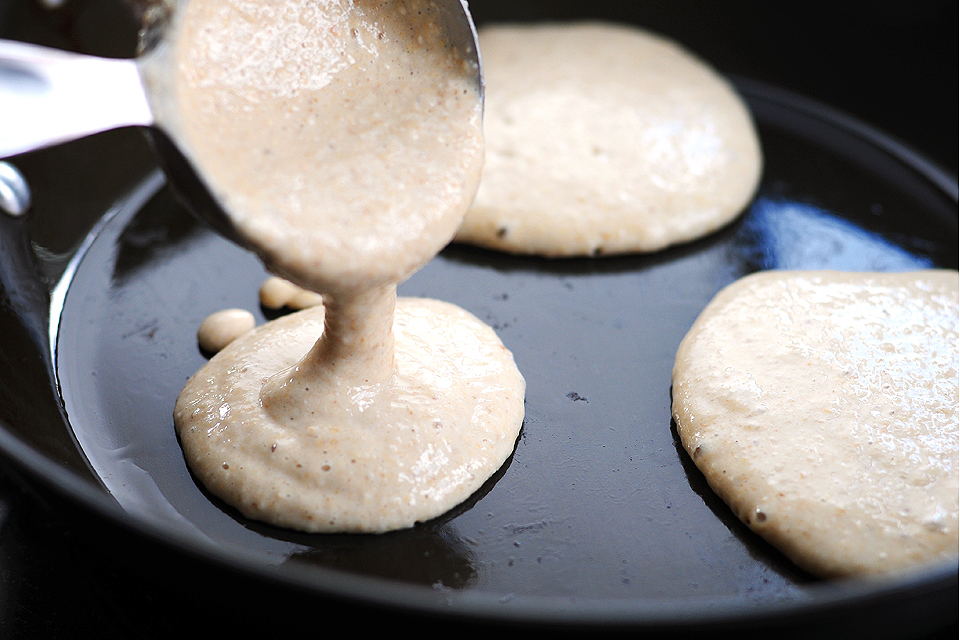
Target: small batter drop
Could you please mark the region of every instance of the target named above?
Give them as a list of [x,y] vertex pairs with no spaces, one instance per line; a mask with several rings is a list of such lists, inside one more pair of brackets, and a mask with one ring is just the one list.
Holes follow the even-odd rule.
[[460,307],[436,300],[397,298],[396,287],[451,241],[476,191],[483,158],[480,95],[471,69],[450,51],[442,35],[437,7],[429,0],[397,0],[393,2],[287,0],[277,3],[189,0],[180,6],[168,39],[145,64],[146,77],[165,83],[153,105],[158,121],[186,142],[185,152],[271,272],[323,297],[323,302],[265,324],[233,340],[188,381],[176,402],[174,421],[189,467],[210,491],[252,518],[308,532],[381,532],[408,527],[446,512],[478,489],[511,455],[522,423],[525,384],[509,352],[491,329]]

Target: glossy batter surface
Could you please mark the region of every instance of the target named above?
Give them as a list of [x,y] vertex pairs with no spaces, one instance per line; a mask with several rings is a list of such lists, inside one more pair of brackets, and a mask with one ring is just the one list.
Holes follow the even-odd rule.
[[487,156],[477,197],[456,238],[460,241],[516,253],[567,256],[653,251],[707,234],[734,219],[752,198],[760,177],[762,160],[759,141],[748,109],[728,82],[703,62],[668,39],[631,27],[598,23],[485,26],[479,33],[486,85],[485,128]]
[[958,556],[958,277],[956,271],[931,271],[898,274],[870,274],[827,272],[764,272],[743,278],[721,291],[703,312],[678,349],[673,375],[673,412],[681,442],[713,488],[745,523],[806,570],[822,576],[878,574]]

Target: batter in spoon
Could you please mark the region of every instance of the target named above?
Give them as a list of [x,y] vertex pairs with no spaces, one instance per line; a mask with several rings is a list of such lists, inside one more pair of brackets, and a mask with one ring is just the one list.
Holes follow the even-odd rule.
[[232,342],[191,378],[178,398],[174,418],[187,462],[206,487],[250,517],[305,531],[382,532],[436,517],[465,499],[504,463],[512,451],[523,419],[524,382],[510,354],[490,328],[460,308],[437,301],[396,298],[396,287],[451,240],[476,190],[483,154],[480,95],[472,71],[447,49],[433,3],[423,0],[387,2],[292,0],[263,4],[230,0],[189,0],[180,7],[170,36],[144,65],[164,88],[153,107],[159,121],[186,142],[185,152],[270,270],[300,286],[323,295],[324,304],[273,321]]

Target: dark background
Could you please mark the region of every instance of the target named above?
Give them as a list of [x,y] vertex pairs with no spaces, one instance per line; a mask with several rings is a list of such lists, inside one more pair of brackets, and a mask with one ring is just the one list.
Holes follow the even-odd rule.
[[958,151],[958,3],[933,0],[877,0],[869,3],[852,0],[810,0],[803,2],[770,2],[742,0],[690,2],[663,0],[588,3],[565,0],[550,2],[476,1],[469,3],[477,22],[506,15],[545,16],[552,18],[574,18],[584,15],[619,17],[675,38],[726,74],[739,75],[770,83],[818,100],[860,118],[929,155],[956,175]]
[[[679,40],[725,73],[765,81],[820,101],[862,119],[932,159],[955,178],[958,164],[958,11],[956,2],[884,0],[869,2],[811,0],[794,3],[727,1],[681,2],[674,0],[623,2],[503,2],[475,0],[470,4],[477,22],[514,17],[577,18],[588,9],[593,16],[617,15]],[[330,610],[318,611],[316,601],[286,591],[271,597],[240,577],[188,560],[68,505],[7,462],[0,460],[0,637],[82,637],[92,632],[103,638],[167,637],[203,628],[206,620],[219,635],[247,632],[328,632]],[[45,9],[37,0],[0,0],[0,37],[29,41],[107,56],[130,56],[135,43],[134,30],[119,1],[70,0],[58,9]],[[231,592],[252,595],[233,604],[220,594],[228,585]],[[357,614],[347,605],[335,605],[337,614]],[[422,630],[423,622],[391,618],[394,624],[410,623]],[[234,612],[235,626],[224,623],[224,610]],[[936,637],[957,638],[955,625]],[[202,607],[215,608],[209,618]]]
[[[475,0],[469,3],[476,22],[506,19],[568,19],[588,16],[621,18],[675,38],[725,73],[768,82],[813,98],[861,118],[928,155],[956,175],[958,159],[958,4],[944,0],[808,0],[804,2],[765,2],[761,0],[702,0],[570,1]],[[40,0],[0,0],[0,34],[7,38],[31,41],[109,56],[130,56],[135,46],[133,23],[123,23],[123,0],[67,0],[60,10],[43,11]]]

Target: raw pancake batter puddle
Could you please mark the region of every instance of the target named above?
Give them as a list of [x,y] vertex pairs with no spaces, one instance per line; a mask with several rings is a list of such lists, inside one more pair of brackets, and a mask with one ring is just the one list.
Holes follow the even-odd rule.
[[158,122],[175,132],[240,231],[272,272],[324,297],[322,304],[276,320],[234,340],[228,331],[212,347],[230,343],[190,379],[176,402],[175,425],[190,469],[214,493],[250,517],[309,532],[380,532],[409,526],[444,513],[478,489],[512,453],[522,422],[525,385],[510,354],[490,328],[459,308],[439,301],[396,298],[396,287],[449,243],[475,192],[483,156],[480,97],[472,68],[444,42],[435,5],[426,0],[388,2],[289,0],[276,4],[213,0],[190,0],[179,6],[169,38],[143,66],[169,100],[154,99]]
[[324,327],[323,305],[281,317],[240,338],[214,357],[178,397],[176,420],[183,445],[194,472],[212,492],[224,498],[249,517],[307,531],[384,531],[405,527],[441,514],[469,497],[512,453],[523,414],[523,381],[510,355],[490,328],[457,306],[435,300],[400,298],[393,327],[396,340],[394,372],[384,383],[341,385],[339,375],[331,375],[316,350],[304,359]]
[[750,201],[759,182],[762,162],[759,141],[748,108],[727,81],[702,61],[669,40],[637,28],[599,23],[484,26],[479,35],[486,83],[484,128],[487,145],[487,157],[477,197],[457,236],[457,241],[520,254],[572,256],[654,251],[706,235],[734,219]]
[[673,413],[682,444],[714,490],[746,524],[807,571],[825,577],[878,574],[957,557],[958,542],[958,277],[956,272],[935,270],[897,274],[772,271],[748,276],[722,290],[706,308],[679,347],[673,374]]

